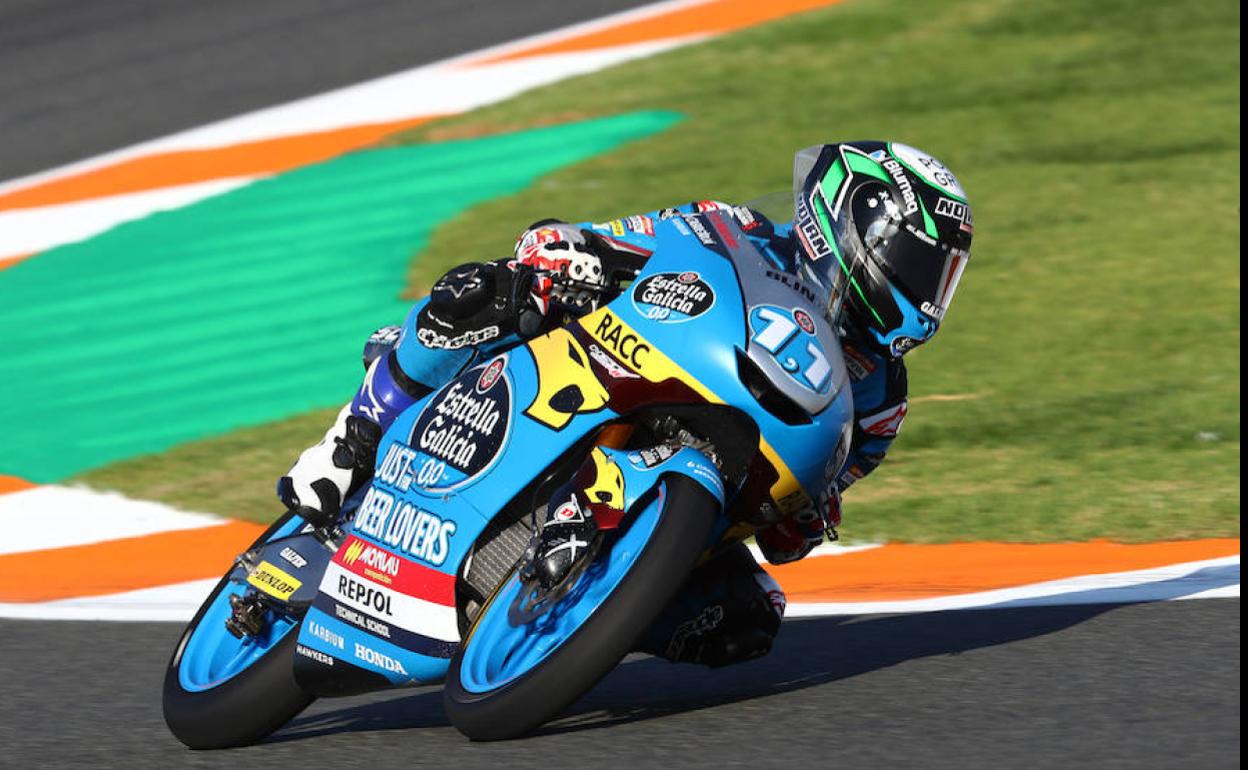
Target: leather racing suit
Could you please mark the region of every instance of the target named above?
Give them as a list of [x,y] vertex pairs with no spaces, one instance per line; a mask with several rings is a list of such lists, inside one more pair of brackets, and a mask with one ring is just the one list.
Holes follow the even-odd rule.
[[[469,264],[452,269],[435,284],[429,296],[415,303],[400,327],[387,327],[373,334],[365,348],[366,375],[354,398],[342,410],[324,440],[304,452],[289,473],[278,481],[279,498],[310,521],[333,519],[344,499],[371,476],[378,442],[385,429],[408,406],[478,362],[558,326],[564,319],[547,283],[529,268],[545,269],[557,258],[564,269],[591,271],[602,267],[593,254],[607,252],[638,265],[655,250],[655,221],[713,210],[729,211],[765,257],[782,270],[793,271],[794,249],[790,224],[775,224],[753,210],[712,201],[702,201],[602,223],[566,225],[554,219],[536,223],[519,236],[514,260]],[[743,544],[700,566],[640,642],[640,650],[671,659],[718,666],[757,657],[768,652],[784,613],[785,595]],[[907,414],[907,381],[904,363],[864,343],[865,335],[843,327],[842,344],[852,389],[855,422],[848,459],[827,483],[819,518],[806,521],[784,520],[756,533],[759,550],[774,564],[802,558],[840,523],[840,493],[878,467]],[[580,297],[594,303],[612,297]]]

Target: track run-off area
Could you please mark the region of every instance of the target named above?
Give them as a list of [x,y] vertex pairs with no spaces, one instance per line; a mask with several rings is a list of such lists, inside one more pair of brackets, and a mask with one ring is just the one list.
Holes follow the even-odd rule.
[[[360,305],[299,319],[328,341],[298,404],[263,381],[293,367],[279,357],[221,373],[221,387],[202,401],[181,399],[180,368],[212,366],[275,320],[206,292],[194,318],[125,315],[145,298],[121,291],[126,271],[168,270],[191,293],[199,271],[234,270],[241,281],[327,292],[336,274],[309,243],[302,276],[230,262],[225,242],[211,259],[171,245],[148,263],[132,255],[210,217],[240,224],[256,206],[281,206],[307,217],[305,202],[340,172],[381,181],[375,197],[323,200],[346,217],[388,208],[401,199],[446,199],[453,185],[430,176],[440,159],[404,150],[383,158],[362,151],[393,132],[504,99],[532,88],[822,5],[832,0],[541,3],[405,9],[401,3],[274,2],[259,23],[228,3],[213,11],[178,3],[153,21],[124,1],[97,18],[78,17],[71,2],[0,11],[16,41],[87,35],[97,42],[97,78],[65,68],[60,45],[10,45],[2,85],[19,106],[0,119],[9,141],[1,150],[0,225],[0,324],[13,392],[0,409],[14,434],[0,458],[0,731],[8,762],[95,766],[123,756],[132,764],[211,766],[249,762],[542,766],[662,764],[667,766],[817,764],[1224,766],[1238,761],[1240,543],[1230,539],[1129,545],[1106,543],[825,546],[805,561],[772,570],[789,595],[789,618],[770,657],[720,672],[631,658],[560,720],[532,739],[495,746],[471,746],[445,722],[437,687],[321,702],[262,746],[212,755],[186,753],[160,722],[159,682],[181,625],[259,526],[57,483],[86,468],[340,401],[342,383],[358,375],[357,362],[333,359],[342,343],[402,312],[394,290],[411,252],[412,230],[385,239],[390,220],[375,221],[376,237],[332,247],[380,255],[360,281]],[[556,126],[461,148],[460,169],[480,158],[542,157],[544,162],[511,164],[487,185],[430,216],[415,240],[453,212],[522,187],[550,171],[662,130],[679,115],[643,113],[579,126]],[[95,321],[100,340],[78,346],[78,364],[49,355],[45,340],[76,333],[71,309],[90,295],[118,313]],[[228,317],[239,320],[234,336],[187,346],[176,366],[160,367],[147,354]],[[307,65],[337,33],[371,41],[344,49],[334,67]],[[20,83],[19,71],[61,78],[62,98],[51,102],[40,82]],[[74,374],[105,360],[106,389]],[[140,331],[120,346],[110,326]],[[424,214],[394,207],[393,222]],[[170,76],[143,86],[154,69]]]

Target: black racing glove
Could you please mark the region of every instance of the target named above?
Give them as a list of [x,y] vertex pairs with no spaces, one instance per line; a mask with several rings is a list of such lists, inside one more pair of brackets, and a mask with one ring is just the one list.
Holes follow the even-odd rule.
[[513,262],[509,264],[495,263],[469,263],[451,270],[436,282],[432,288],[429,301],[419,314],[417,321],[418,340],[427,347],[451,350],[477,346],[514,333],[523,338],[533,337],[541,331],[546,318],[531,298],[534,276],[533,268]]

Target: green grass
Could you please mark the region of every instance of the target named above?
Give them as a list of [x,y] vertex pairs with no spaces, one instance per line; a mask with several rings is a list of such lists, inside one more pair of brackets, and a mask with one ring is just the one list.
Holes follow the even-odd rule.
[[[646,109],[672,109],[688,118],[666,133],[552,174],[518,195],[479,205],[442,228],[412,264],[410,295],[456,261],[503,255],[522,226],[542,216],[599,220],[698,198],[742,200],[790,185],[791,153],[798,147],[839,139],[891,137],[931,151],[956,170],[975,207],[977,228],[972,263],[939,339],[908,357],[914,403],[901,438],[882,469],[847,494],[845,535],[850,539],[1047,541],[1104,537],[1126,541],[1239,535],[1239,11],[1233,2],[924,1],[856,0],[561,84],[402,136],[395,141],[417,141]],[[85,477],[86,482],[185,506],[249,516],[272,515],[271,478],[324,429],[327,412],[104,468]]]

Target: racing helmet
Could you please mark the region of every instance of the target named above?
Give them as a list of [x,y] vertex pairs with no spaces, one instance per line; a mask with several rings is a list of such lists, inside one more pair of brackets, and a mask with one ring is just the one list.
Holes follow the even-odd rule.
[[796,154],[794,173],[795,210],[793,224],[799,273],[826,289],[830,316],[857,330],[883,353],[896,358],[932,337],[943,320],[968,259],[974,223],[965,192],[953,174],[934,157],[899,142],[859,141],[807,147]]

